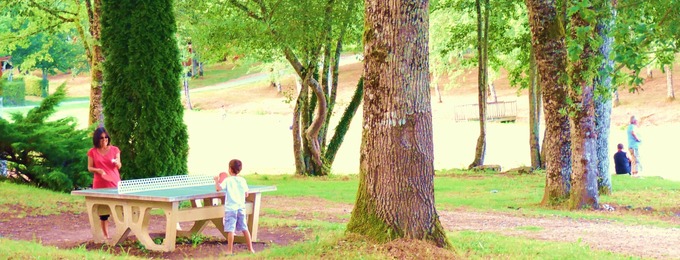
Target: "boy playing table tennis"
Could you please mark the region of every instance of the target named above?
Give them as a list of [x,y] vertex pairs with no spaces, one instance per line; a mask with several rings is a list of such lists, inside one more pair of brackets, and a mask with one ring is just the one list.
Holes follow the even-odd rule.
[[227,234],[228,245],[226,254],[230,255],[233,254],[234,231],[242,231],[248,247],[249,251],[253,253],[255,252],[252,246],[251,236],[246,223],[245,206],[245,197],[247,196],[248,188],[246,180],[237,174],[242,170],[242,164],[240,160],[234,159],[229,162],[229,175],[223,171],[218,176],[214,177],[216,190],[220,192],[223,188],[226,192],[224,205],[225,207],[225,215],[223,220],[224,230]]

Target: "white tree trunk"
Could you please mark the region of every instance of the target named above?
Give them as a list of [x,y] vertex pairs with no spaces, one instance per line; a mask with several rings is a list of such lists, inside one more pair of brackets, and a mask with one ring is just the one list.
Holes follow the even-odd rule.
[[672,71],[673,67],[672,64],[670,65],[666,65],[665,67],[667,83],[667,99],[672,101],[673,100],[675,99],[674,93],[673,82],[673,78]]
[[489,86],[489,90],[488,94],[489,96],[489,100],[493,100],[493,101],[489,103],[497,103],[497,95],[494,83],[493,82],[489,82],[488,84]]

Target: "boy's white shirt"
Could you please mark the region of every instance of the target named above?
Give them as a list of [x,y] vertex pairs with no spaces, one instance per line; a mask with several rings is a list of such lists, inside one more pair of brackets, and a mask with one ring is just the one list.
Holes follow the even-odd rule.
[[225,201],[224,205],[226,210],[232,210],[245,209],[245,195],[248,190],[247,182],[243,177],[239,176],[232,176],[230,175],[220,183],[220,187],[225,191]]

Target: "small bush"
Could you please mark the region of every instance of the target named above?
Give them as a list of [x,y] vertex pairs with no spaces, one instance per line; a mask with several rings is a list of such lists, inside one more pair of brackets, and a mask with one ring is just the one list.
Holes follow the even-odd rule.
[[42,79],[38,77],[31,75],[26,75],[22,78],[25,84],[25,94],[31,96],[42,97],[43,92],[41,83]]
[[25,102],[25,86],[23,80],[15,80],[10,82],[8,81],[3,81],[2,85],[2,89],[3,105],[6,106],[23,106]]

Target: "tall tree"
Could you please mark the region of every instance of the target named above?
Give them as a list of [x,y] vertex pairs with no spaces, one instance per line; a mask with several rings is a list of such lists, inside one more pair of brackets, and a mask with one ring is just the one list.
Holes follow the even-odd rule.
[[542,168],[544,165],[542,161],[540,139],[540,123],[542,104],[540,85],[538,83],[538,74],[534,51],[531,48],[530,53],[530,64],[529,77],[530,79],[528,95],[529,99],[529,121],[530,139],[529,143],[530,147],[530,151],[531,165],[532,169]]
[[89,124],[102,123],[101,87],[103,83],[103,77],[101,63],[104,59],[100,43],[100,26],[101,0],[88,0],[84,1],[78,0],[56,2],[52,0],[9,0],[0,2],[0,11],[10,10],[14,24],[22,24],[19,20],[24,19],[31,25],[19,31],[12,31],[8,35],[0,34],[0,38],[9,40],[0,43],[0,53],[4,44],[10,43],[10,49],[28,36],[46,32],[51,32],[60,27],[66,27],[77,31],[77,37],[73,36],[73,41],[81,43],[85,51],[91,74],[90,109],[88,119]]
[[[329,141],[330,117],[334,114],[338,83],[340,55],[345,48],[346,43],[356,44],[360,38],[360,31],[355,29],[361,20],[361,2],[356,0],[298,1],[228,1],[228,5],[224,5],[217,1],[208,1],[198,4],[193,1],[177,1],[191,22],[187,27],[196,27],[202,30],[188,30],[199,48],[212,48],[199,53],[219,52],[219,57],[236,54],[243,54],[267,62],[283,56],[301,80],[301,87],[299,93],[295,93],[295,104],[292,129],[293,151],[297,174],[306,175],[326,175],[330,173],[333,161],[348,129],[351,121],[361,102],[363,88],[360,81],[349,104],[345,109],[332,136]],[[222,39],[215,40],[215,35],[220,35]]]
[[611,35],[614,24],[616,12],[613,5],[604,5],[602,10],[604,16],[597,20],[597,32],[602,42],[599,48],[599,52],[602,62],[598,70],[594,83],[596,88],[595,95],[595,131],[597,135],[596,141],[598,188],[600,194],[609,194],[613,191],[609,169],[610,156],[609,149],[609,139],[611,123],[612,101],[614,87],[612,85],[612,74],[614,63],[611,53],[612,53],[614,39]]
[[[478,102],[480,118],[486,118],[486,106],[489,95],[496,103],[496,97],[493,84],[494,74],[502,68],[508,71],[511,85],[522,89],[530,87],[530,38],[526,9],[522,1],[515,0],[488,2],[482,0],[476,1],[454,0],[433,1],[432,14],[431,68],[436,76],[449,74],[449,85],[456,82],[455,77],[464,69],[477,66],[479,71],[478,78],[478,100],[485,99]],[[486,122],[480,120],[480,134],[475,152],[475,157],[470,167],[484,164],[486,126]],[[471,49],[477,47],[477,55],[468,55]],[[439,80],[435,77],[433,81]]]
[[363,234],[384,241],[402,237],[432,241],[440,247],[450,246],[434,205],[434,181],[432,115],[429,85],[428,40],[428,1],[395,1],[367,0],[365,4],[364,63],[365,92],[364,97],[364,117],[360,164],[360,182],[355,207],[348,225],[348,231]]
[[566,111],[567,85],[565,72],[567,54],[565,38],[565,30],[563,6],[558,6],[556,0],[525,0],[529,13],[529,21],[532,38],[532,47],[535,52],[536,63],[543,95],[546,127],[544,151],[546,152],[546,184],[542,204],[555,204],[566,200],[569,194],[571,173],[570,129],[568,115],[562,112]]
[[90,125],[97,123],[101,125],[104,122],[103,117],[102,88],[104,81],[103,68],[104,56],[101,43],[101,26],[102,0],[85,0],[86,11],[87,15],[88,35],[82,27],[78,27],[84,45],[86,49],[86,53],[90,64],[91,75],[90,90],[90,99],[88,123]]
[[73,43],[73,38],[77,36],[74,31],[64,27],[61,31],[47,32],[42,32],[28,36],[26,44],[20,44],[11,52],[13,64],[25,73],[38,69],[42,72],[43,79],[46,83],[48,74],[54,75],[58,71],[67,72],[71,69],[76,69],[85,67],[82,46]]
[[674,88],[673,81],[673,76],[672,72],[673,68],[673,64],[672,64],[665,66],[665,69],[667,81],[667,98],[670,102],[671,101],[675,100]]
[[[483,165],[486,149],[487,97],[488,71],[488,62],[489,28],[489,0],[475,0],[477,16],[477,41],[478,63],[478,105],[479,111],[480,133],[477,141],[474,160],[469,166],[470,169],[474,167]],[[483,1],[483,9],[482,6],[482,1]]]
[[602,57],[597,53],[602,41],[597,29],[597,22],[602,14],[603,0],[594,1],[578,1],[570,2],[567,15],[570,19],[568,43],[568,54],[567,71],[569,78],[569,94],[571,105],[569,110],[572,115],[572,186],[570,192],[570,200],[569,207],[573,209],[585,207],[599,208],[599,197],[597,181],[598,173],[597,165],[598,161],[597,151],[597,134],[595,124],[595,89],[594,80],[598,70],[602,64]]
[[144,1],[140,0],[104,0],[102,4],[102,44],[107,58],[104,64],[105,80],[103,99],[106,126],[112,137],[112,142],[121,148],[121,159],[126,162],[126,167],[122,168],[122,174],[125,179],[187,174],[188,138],[187,128],[183,121],[183,107],[181,102],[179,77],[181,70],[178,47],[175,36],[176,27],[173,9],[171,0]]

